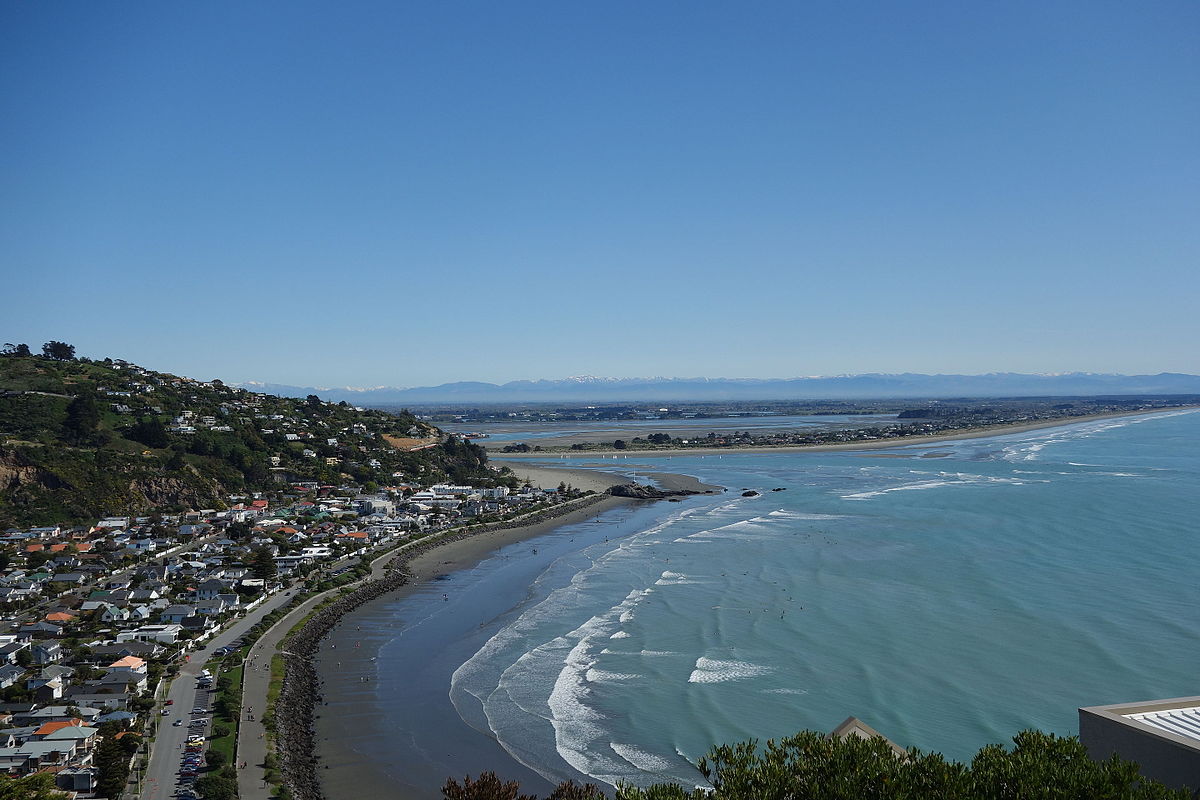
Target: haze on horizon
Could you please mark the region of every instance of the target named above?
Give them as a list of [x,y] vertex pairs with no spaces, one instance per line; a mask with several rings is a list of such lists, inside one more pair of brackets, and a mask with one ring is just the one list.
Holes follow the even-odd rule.
[[111,356],[194,377],[313,386],[426,386],[467,379],[494,383],[575,375],[761,377],[871,373],[1200,372],[1196,302],[1200,295],[1200,5],[1186,2],[856,5],[689,3],[399,5],[371,0],[348,6],[301,0],[247,4],[5,4],[0,13],[0,259],[8,295],[0,342],[68,341],[89,357]]

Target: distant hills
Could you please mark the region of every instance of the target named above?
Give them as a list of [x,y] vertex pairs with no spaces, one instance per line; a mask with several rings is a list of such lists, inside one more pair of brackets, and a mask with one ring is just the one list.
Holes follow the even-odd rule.
[[312,394],[328,401],[345,401],[361,406],[402,405],[406,406],[511,403],[703,402],[789,400],[848,400],[909,398],[1072,396],[1200,394],[1200,376],[1176,372],[1134,376],[1078,372],[1058,374],[991,373],[979,375],[930,374],[870,374],[778,379],[683,378],[612,378],[578,377],[559,380],[515,381],[498,385],[481,382],[458,382],[429,387],[321,388],[249,382],[238,385],[243,389],[286,397],[302,397]]

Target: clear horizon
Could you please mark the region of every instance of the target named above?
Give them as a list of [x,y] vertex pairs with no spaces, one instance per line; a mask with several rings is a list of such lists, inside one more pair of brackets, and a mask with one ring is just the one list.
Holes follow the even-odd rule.
[[195,6],[9,4],[0,9],[0,204],[0,261],[10,297],[0,342],[68,341],[89,357],[112,356],[191,377],[308,386],[429,386],[468,379],[494,383],[575,375],[811,375],[889,373],[1200,373],[1196,300],[1200,295],[1200,82],[1200,5],[1183,2],[1121,4],[1017,2],[991,8],[939,2],[843,6],[623,3],[595,8],[525,4],[410,7],[369,0],[346,7],[302,1]]

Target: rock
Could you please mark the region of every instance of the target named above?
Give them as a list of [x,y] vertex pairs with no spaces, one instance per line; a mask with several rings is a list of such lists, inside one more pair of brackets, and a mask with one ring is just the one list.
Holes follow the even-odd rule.
[[674,497],[688,496],[698,494],[698,492],[686,490],[662,490],[651,486],[632,483],[610,487],[607,491],[608,494],[618,497],[626,497],[638,499],[664,499]]
[[771,490],[773,492],[777,492],[786,491],[786,487],[778,487]]
[[741,497],[754,497],[759,496],[759,492],[752,490],[747,490],[742,493]]

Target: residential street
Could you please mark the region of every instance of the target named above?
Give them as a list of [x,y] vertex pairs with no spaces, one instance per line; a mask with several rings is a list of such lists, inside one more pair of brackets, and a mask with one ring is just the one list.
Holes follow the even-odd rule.
[[[190,661],[183,665],[178,676],[172,683],[166,699],[173,701],[170,715],[157,717],[160,726],[153,746],[151,760],[140,793],[141,800],[169,800],[175,792],[181,753],[190,731],[188,723],[193,716],[190,711],[199,704],[211,709],[210,692],[196,689],[197,678],[206,665],[212,652],[245,635],[254,624],[290,599],[286,592],[280,592],[210,640],[204,650],[192,653]],[[184,720],[183,726],[175,727],[172,723],[180,718]],[[207,735],[211,725],[202,729]]]

